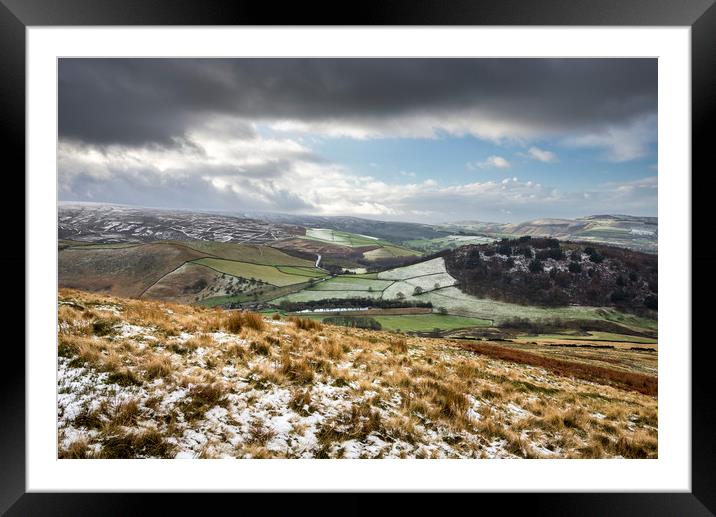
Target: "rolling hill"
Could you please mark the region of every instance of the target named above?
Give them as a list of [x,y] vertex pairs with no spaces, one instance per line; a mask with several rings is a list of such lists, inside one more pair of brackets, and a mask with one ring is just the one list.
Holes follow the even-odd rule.
[[623,215],[594,215],[576,219],[540,219],[519,223],[490,223],[469,221],[453,223],[441,226],[443,229],[455,232],[477,233],[498,238],[527,236],[540,237],[553,237],[563,240],[602,243],[656,254],[658,247],[658,219],[654,217],[643,217]]
[[189,303],[230,296],[260,294],[273,290],[283,294],[285,286],[297,286],[328,275],[326,271],[315,267],[313,262],[289,255],[270,247],[242,244],[198,242],[157,242],[131,245],[75,244],[69,241],[62,241],[58,255],[58,272],[59,286],[131,297],[141,297]]

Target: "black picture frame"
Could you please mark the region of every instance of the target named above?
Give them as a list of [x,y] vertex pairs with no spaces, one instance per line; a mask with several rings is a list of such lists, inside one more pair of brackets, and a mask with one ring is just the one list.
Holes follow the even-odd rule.
[[[162,0],[0,0],[0,126],[3,131],[4,164],[3,187],[19,205],[5,216],[24,213],[24,177],[18,172],[25,169],[25,31],[28,26],[137,25],[432,25],[687,26],[691,27],[692,115],[692,171],[683,171],[685,181],[691,173],[692,189],[692,249],[684,250],[691,258],[692,278],[697,280],[692,291],[692,343],[682,344],[692,348],[692,489],[691,493],[471,494],[483,499],[509,498],[509,509],[557,515],[713,515],[716,511],[716,407],[709,348],[713,346],[703,332],[712,297],[716,254],[703,236],[708,235],[710,214],[704,208],[711,192],[705,184],[712,144],[707,134],[716,106],[716,8],[713,0],[601,0],[495,1],[455,0],[445,3],[434,0],[357,3],[352,10],[343,3],[289,3],[279,6],[269,2]],[[187,508],[186,495],[25,493],[25,356],[16,339],[6,338],[0,406],[0,511],[12,515],[130,515],[151,509],[138,499],[160,497],[163,513]],[[351,513],[364,513],[377,508],[354,493],[340,505]],[[26,271],[24,252],[2,257],[5,271]],[[415,494],[401,504],[405,513],[425,507],[424,497]],[[8,291],[25,292],[18,275],[10,275],[4,283]],[[5,234],[15,242],[25,242],[25,228],[18,225]],[[304,495],[295,495],[285,503],[295,509],[302,507]],[[14,296],[11,311],[32,310]],[[246,510],[259,496],[241,494]],[[7,320],[20,321],[20,315],[6,314]],[[464,495],[452,501],[463,503]],[[272,513],[281,510],[272,504]]]

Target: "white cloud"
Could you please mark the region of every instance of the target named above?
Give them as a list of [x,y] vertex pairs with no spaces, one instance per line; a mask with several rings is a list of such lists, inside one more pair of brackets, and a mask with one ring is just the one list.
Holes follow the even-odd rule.
[[508,160],[503,157],[496,155],[492,155],[483,161],[479,162],[468,162],[466,165],[468,169],[472,170],[490,168],[496,168],[505,169],[510,167],[511,165]]
[[312,120],[272,119],[259,120],[259,123],[277,132],[289,134],[313,134],[333,138],[350,138],[360,140],[387,138],[409,138],[436,139],[446,134],[459,137],[470,136],[498,143],[505,141],[520,141],[543,136],[559,134],[560,130],[556,127],[547,128],[544,124],[507,117],[477,108],[469,108],[456,111],[445,110],[417,113],[410,113],[388,117],[371,116]]
[[[585,215],[617,209],[623,213],[654,213],[656,205],[656,177],[604,186],[595,191],[568,193],[530,181],[522,181],[515,177],[447,186],[434,179],[415,181],[412,171],[401,171],[408,183],[400,184],[369,175],[357,175],[346,167],[320,159],[308,148],[291,138],[270,138],[257,135],[232,136],[231,129],[212,128],[191,133],[191,145],[168,148],[140,148],[115,145],[101,148],[64,142],[58,148],[60,200],[91,200],[152,206],[293,212],[320,215],[350,215],[389,219],[440,221],[460,219],[488,220],[509,215],[510,220],[517,221],[537,217]],[[510,164],[504,157],[494,155],[472,166],[507,169]]]
[[539,161],[548,163],[557,161],[557,155],[553,152],[546,150],[541,149],[535,146],[531,146],[527,152],[527,156],[531,158]]
[[604,159],[615,162],[623,162],[641,158],[649,154],[649,146],[657,141],[657,118],[654,114],[637,118],[622,126],[608,126],[599,131],[565,139],[565,144],[577,147],[582,147],[604,149]]

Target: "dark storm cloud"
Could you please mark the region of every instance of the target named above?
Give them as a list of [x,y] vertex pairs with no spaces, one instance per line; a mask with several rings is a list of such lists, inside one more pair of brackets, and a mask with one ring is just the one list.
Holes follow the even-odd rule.
[[188,130],[211,117],[228,116],[247,121],[234,127],[234,136],[252,136],[251,120],[297,120],[305,123],[338,121],[344,123],[365,120],[385,120],[402,116],[439,115],[473,110],[513,124],[523,124],[549,131],[593,131],[609,125],[621,125],[638,116],[657,112],[657,60],[651,59],[223,59],[61,59],[59,66],[59,130],[60,138],[98,144],[149,145],[176,146],[186,139]]

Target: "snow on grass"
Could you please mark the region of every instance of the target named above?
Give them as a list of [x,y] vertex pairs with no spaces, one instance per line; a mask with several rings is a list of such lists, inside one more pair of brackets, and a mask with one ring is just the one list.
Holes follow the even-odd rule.
[[519,418],[524,418],[530,416],[529,412],[518,406],[513,403],[508,403],[506,407],[507,411],[513,415]]
[[378,279],[395,280],[403,280],[420,276],[436,274],[447,273],[443,256],[433,259],[408,266],[401,267],[378,273]]
[[99,304],[101,305],[96,305],[92,308],[97,311],[101,311],[108,312],[112,314],[117,316],[121,314],[121,308],[115,305],[111,305]]
[[[548,457],[564,457],[590,445],[586,440],[607,423],[622,433],[656,435],[656,399],[585,381],[555,376],[543,368],[485,359],[441,340],[409,337],[409,350],[394,345],[395,336],[388,333],[328,328],[309,331],[284,326],[282,321],[266,320],[266,330],[243,329],[238,335],[220,331],[179,331],[173,337],[130,320],[115,326],[115,335],[90,337],[78,331],[81,346],[96,347],[97,352],[58,358],[58,444],[61,451],[86,442],[86,455],[107,455],[107,441],[131,437],[151,429],[160,435],[166,446],[147,450],[136,444],[132,457],[215,458],[285,457],[290,458],[407,458]],[[574,421],[585,429],[550,427],[571,411],[593,417]],[[147,364],[164,364],[168,370],[152,374]],[[628,403],[628,411],[614,411],[614,403]],[[331,349],[331,341],[340,345],[337,355],[327,355]],[[538,416],[551,411],[551,420],[544,425]],[[132,410],[128,417],[117,416],[124,407]],[[130,383],[116,384],[128,371]],[[612,457],[622,452],[610,450],[604,454]],[[591,393],[605,393],[604,397],[594,398]],[[308,368],[310,376],[299,375]],[[146,347],[137,346],[148,338]]]
[[152,335],[153,329],[148,327],[130,324],[126,322],[123,322],[113,327],[113,329],[121,338],[134,338],[139,337],[152,340],[157,338]]
[[478,400],[472,395],[468,395],[467,397],[470,405],[467,411],[467,417],[471,420],[478,422],[482,419],[482,415],[479,413],[482,402]]

